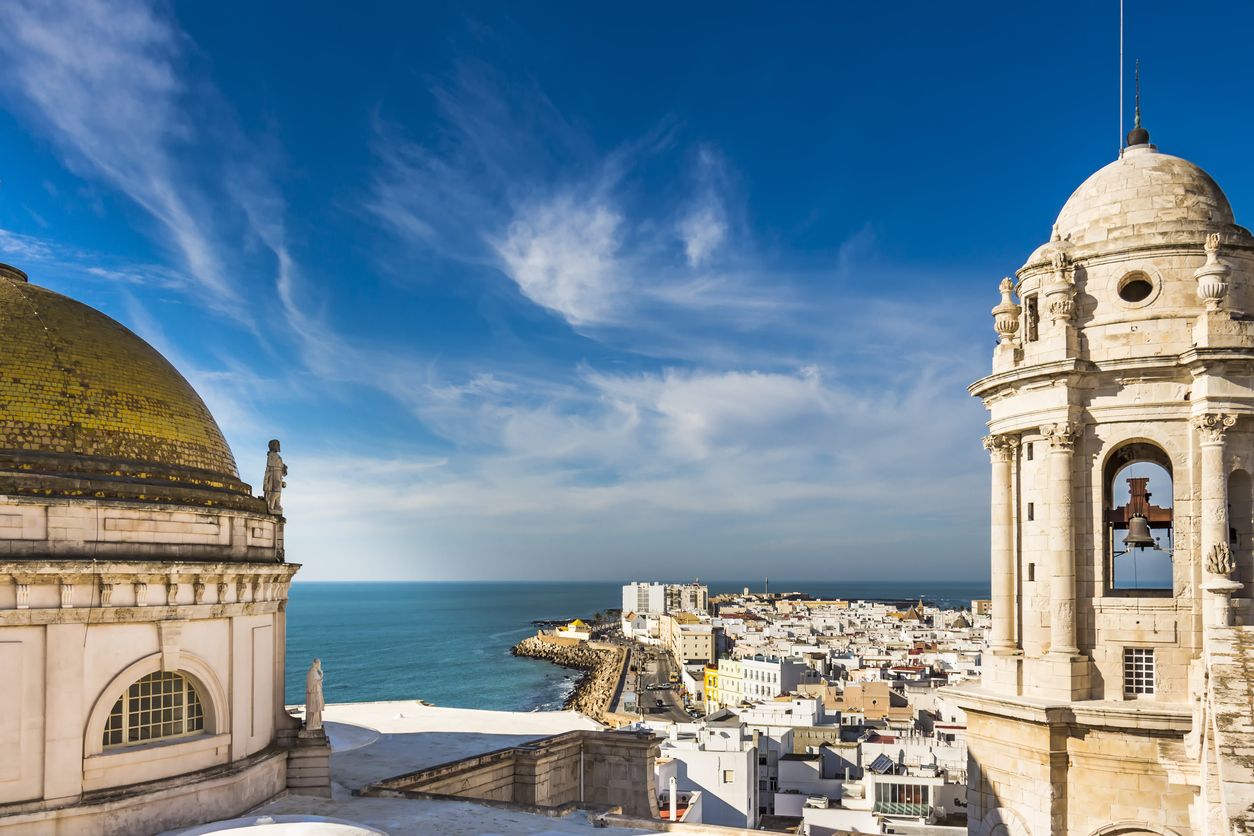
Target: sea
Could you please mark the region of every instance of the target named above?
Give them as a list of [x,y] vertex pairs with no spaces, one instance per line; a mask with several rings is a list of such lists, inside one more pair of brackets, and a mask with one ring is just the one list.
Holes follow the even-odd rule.
[[[621,582],[296,582],[291,587],[287,615],[286,703],[303,704],[305,674],[314,657],[322,660],[326,702],[348,702],[420,699],[436,705],[510,711],[559,710],[580,674],[540,660],[512,657],[508,651],[515,643],[538,630],[535,622],[585,618],[621,605]],[[989,582],[862,581],[858,582],[795,582],[771,580],[772,591],[802,591],[817,597],[899,601],[923,599],[927,603],[949,608],[968,607],[972,599],[989,597]],[[763,589],[758,582],[708,582],[711,594]]]

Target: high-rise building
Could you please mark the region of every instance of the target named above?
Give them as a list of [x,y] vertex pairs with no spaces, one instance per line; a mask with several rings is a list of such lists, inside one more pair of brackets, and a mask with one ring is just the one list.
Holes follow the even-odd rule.
[[666,610],[666,586],[660,583],[633,582],[623,585],[622,596],[622,610],[625,617],[628,613],[645,614],[663,614]]
[[624,585],[622,592],[622,606],[624,615],[628,613],[645,614],[659,614],[677,612],[705,613],[708,608],[708,587],[695,582],[684,584],[668,584],[644,582],[633,582]]
[[1227,198],[1213,179],[1191,162],[1159,152],[1139,123],[1120,157],[1088,178],[1063,206],[1050,237],[1000,289],[992,374],[970,386],[991,412],[985,445],[992,457],[992,629],[981,685],[954,690],[969,719],[969,824],[979,834],[1229,833],[1247,810],[1250,769],[1230,753],[1251,744],[1248,713],[1226,707],[1249,696],[1248,678],[1226,674],[1247,660],[1248,627],[1254,578],[1254,419],[1254,236],[1236,224]]

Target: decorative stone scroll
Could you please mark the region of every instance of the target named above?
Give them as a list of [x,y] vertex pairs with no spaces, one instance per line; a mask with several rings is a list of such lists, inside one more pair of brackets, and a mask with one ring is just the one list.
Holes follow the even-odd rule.
[[30,586],[28,583],[18,582],[16,585],[16,609],[28,609],[30,598]]
[[1227,576],[1235,570],[1235,562],[1228,545],[1223,543],[1213,545],[1206,557],[1206,568],[1209,574]]
[[73,608],[73,603],[74,583],[60,583],[60,590],[61,608]]
[[1082,426],[1072,422],[1060,422],[1060,423],[1041,425],[1040,431],[1053,449],[1071,451],[1082,432]]
[[216,584],[217,600],[218,603],[225,603],[227,598],[228,584],[224,581],[220,581]]
[[111,600],[114,584],[111,583],[101,582],[99,586],[101,605],[105,607],[111,606]]
[[193,588],[194,602],[197,604],[203,604],[205,599],[206,590],[206,586],[202,581],[198,580],[193,583]]
[[148,584],[145,582],[137,581],[133,583],[135,594],[135,604],[139,607],[147,606],[147,600]]
[[1192,425],[1202,435],[1203,443],[1216,444],[1222,443],[1227,430],[1234,426],[1237,420],[1237,416],[1225,413],[1207,413],[1193,416]]

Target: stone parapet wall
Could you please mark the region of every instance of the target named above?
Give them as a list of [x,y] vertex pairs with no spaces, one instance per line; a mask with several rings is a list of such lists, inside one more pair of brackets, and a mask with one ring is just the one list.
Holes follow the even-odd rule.
[[269,514],[226,507],[191,508],[178,504],[148,504],[99,500],[41,498],[0,495],[0,559],[51,559],[235,561],[280,562],[283,556],[283,518]]
[[285,789],[286,753],[272,749],[228,766],[114,790],[85,794],[72,803],[31,803],[16,805],[0,805],[0,833],[4,836],[46,836],[51,833],[102,836],[130,836],[142,833],[152,833],[235,817],[269,800]]
[[631,816],[658,817],[653,767],[659,748],[652,735],[637,733],[574,731],[379,781],[359,794],[363,795],[435,798],[464,798],[521,806],[529,810],[564,809],[570,806],[591,808],[617,808]]

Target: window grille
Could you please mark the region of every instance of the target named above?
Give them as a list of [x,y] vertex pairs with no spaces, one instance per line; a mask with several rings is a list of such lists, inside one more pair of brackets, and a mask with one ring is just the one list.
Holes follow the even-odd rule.
[[1153,695],[1155,691],[1155,662],[1153,649],[1145,648],[1124,648],[1124,691],[1126,697],[1135,697],[1143,695]]
[[106,748],[134,745],[160,739],[187,736],[204,731],[204,712],[201,700],[190,680],[175,672],[155,672],[144,677],[131,685],[115,704],[107,720],[103,735],[103,744]]

